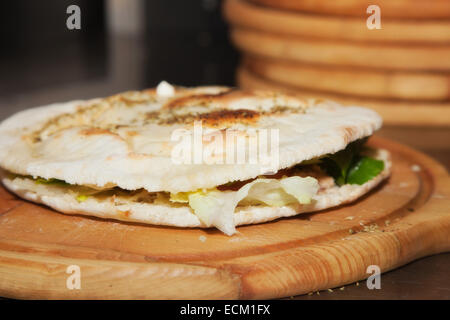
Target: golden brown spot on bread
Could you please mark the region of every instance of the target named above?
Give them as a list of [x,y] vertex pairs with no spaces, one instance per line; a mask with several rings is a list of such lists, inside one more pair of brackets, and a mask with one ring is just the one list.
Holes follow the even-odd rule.
[[217,126],[232,123],[236,123],[253,124],[257,122],[261,114],[256,111],[244,109],[230,110],[223,109],[223,110],[212,111],[212,112],[201,114],[195,118],[204,122],[204,124],[211,126]]
[[199,113],[200,112],[180,114],[179,115],[170,113],[158,112],[150,112],[145,115],[147,120],[155,121],[161,125],[184,124],[191,124],[197,121],[202,121],[204,125],[214,127],[238,123],[250,125],[256,123],[262,113],[253,110],[243,109],[232,110],[226,109],[215,109],[211,111]]
[[110,131],[105,129],[95,128],[88,128],[90,129],[85,129],[80,131],[79,133],[82,135],[90,136],[93,135],[103,135],[101,134],[115,135],[114,133]]
[[352,137],[356,134],[356,128],[352,127],[343,127],[343,136],[346,144],[351,143],[349,142],[353,141]]
[[131,137],[138,135],[138,132],[134,131],[127,131],[126,134]]
[[125,141],[121,136],[107,129],[97,128],[92,127],[94,128],[89,128],[79,131],[79,133],[81,136],[92,137],[90,136],[101,135],[106,135],[111,137],[117,140],[124,141]]
[[123,215],[128,218],[130,216],[131,212],[129,210],[125,211],[122,211],[118,210],[118,213]]

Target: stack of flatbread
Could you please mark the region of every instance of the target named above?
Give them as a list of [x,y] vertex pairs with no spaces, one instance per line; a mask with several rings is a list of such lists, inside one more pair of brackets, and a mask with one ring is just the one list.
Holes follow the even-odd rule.
[[[264,0],[226,0],[223,12],[231,25],[231,37],[234,43],[243,53],[242,65],[238,73],[239,84],[247,88],[274,88],[304,96],[317,96],[335,100],[345,104],[363,105],[374,109],[382,115],[386,123],[397,124],[450,125],[450,0],[423,1],[417,0],[376,1],[377,9],[370,0],[318,0],[314,1]],[[381,28],[376,30],[377,22]]]
[[105,98],[54,104],[27,110],[12,116],[0,124],[0,154],[1,180],[9,190],[25,199],[46,205],[63,213],[78,214],[156,225],[183,227],[215,227],[228,235],[234,234],[238,225],[253,224],[333,207],[356,200],[389,176],[391,164],[388,151],[369,148],[365,141],[383,124],[380,116],[372,110],[359,107],[345,107],[329,101],[304,99],[269,91],[246,91],[225,87],[204,87],[190,88],[176,87],[163,82],[155,89],[124,93]]

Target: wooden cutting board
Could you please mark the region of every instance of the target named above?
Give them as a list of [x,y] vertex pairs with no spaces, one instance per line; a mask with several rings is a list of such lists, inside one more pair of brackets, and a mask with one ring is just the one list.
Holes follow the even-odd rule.
[[[259,225],[240,227],[238,236],[228,237],[215,230],[185,229],[152,226],[103,220],[81,216],[60,214],[45,207],[22,201],[0,187],[0,296],[18,298],[111,298],[154,299],[180,298],[197,299],[228,298],[277,298],[340,286],[368,277],[366,270],[369,265],[378,265],[382,271],[393,269],[420,257],[450,250],[450,179],[445,169],[438,163],[423,154],[391,141],[375,137],[369,141],[372,145],[389,149],[393,157],[393,172],[391,178],[368,195],[353,204],[312,214],[306,214]],[[80,269],[81,289],[67,290],[67,267],[76,264]]]
[[[254,4],[246,0],[227,0],[224,5],[224,14],[230,24],[237,26],[250,28],[262,31],[307,37],[314,37],[326,39],[375,42],[422,43],[450,43],[450,19],[435,20],[425,19],[404,20],[386,19],[383,8],[381,8],[382,24],[382,29],[374,30],[367,28],[366,21],[369,16],[364,8],[358,17],[350,17],[331,15],[321,15],[283,10],[279,10]],[[333,3],[342,3],[342,0],[333,0]],[[447,4],[450,9],[450,0]]]
[[[336,94],[324,91],[318,91],[296,87],[266,79],[250,71],[246,68],[239,68],[237,75],[237,81],[240,87],[247,89],[267,89],[290,93],[305,98],[321,98],[333,100],[341,103],[345,105],[357,105],[372,108],[380,114],[386,124],[405,126],[432,126],[449,128],[450,124],[450,102],[419,101],[395,100],[357,97],[352,95]],[[425,130],[422,128],[416,130]]]

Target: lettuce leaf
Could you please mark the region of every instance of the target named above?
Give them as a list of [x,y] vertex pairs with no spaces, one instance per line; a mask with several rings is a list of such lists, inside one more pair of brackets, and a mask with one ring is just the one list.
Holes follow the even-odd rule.
[[358,156],[349,170],[347,176],[347,183],[352,184],[356,184],[361,185],[377,176],[384,168],[384,162],[376,159],[365,156]]
[[384,169],[384,162],[367,156],[363,156],[360,154],[367,139],[368,138],[357,140],[349,144],[345,149],[321,159],[321,163],[320,165],[328,174],[334,178],[336,184],[339,186],[346,184],[355,184],[362,185],[376,176]]
[[283,206],[296,203],[305,204],[309,204],[319,188],[318,181],[311,177],[304,178],[296,176],[279,179],[257,179],[246,184],[236,191],[220,191],[216,189],[198,191],[172,195],[170,199],[173,202],[185,202],[187,194],[187,200],[195,215],[207,226],[214,226],[226,234],[231,235],[235,233],[234,214],[237,204],[248,205],[263,204],[274,207]]

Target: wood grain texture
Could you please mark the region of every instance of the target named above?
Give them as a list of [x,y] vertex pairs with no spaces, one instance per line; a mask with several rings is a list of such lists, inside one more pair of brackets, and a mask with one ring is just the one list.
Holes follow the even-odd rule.
[[243,65],[252,72],[267,79],[292,86],[316,90],[321,90],[339,94],[346,94],[363,97],[367,97],[391,99],[400,99],[438,101],[450,100],[450,73],[407,72],[366,69],[356,69],[317,65],[297,63],[280,59],[269,59],[256,56],[244,56]]
[[240,68],[237,73],[237,82],[241,87],[249,89],[267,89],[285,92],[306,98],[321,98],[333,100],[341,103],[345,105],[354,105],[368,107],[378,112],[383,118],[385,123],[390,125],[409,126],[429,126],[450,127],[450,102],[446,101],[441,102],[427,101],[419,101],[395,100],[357,97],[352,95],[336,94],[325,91],[314,90],[305,88],[296,87],[278,82],[268,80],[244,68]]
[[282,34],[263,32],[245,28],[232,28],[231,33],[231,38],[234,44],[241,50],[247,53],[273,58],[290,60],[299,62],[350,67],[378,68],[395,70],[450,71],[450,44],[440,45],[413,45],[366,43],[334,40],[323,40]]
[[427,1],[419,0],[377,0],[376,3],[370,0],[276,0],[248,0],[254,3],[270,7],[281,9],[323,14],[350,16],[363,17],[367,17],[366,10],[369,5],[376,4],[380,7],[383,17],[390,18],[423,19],[438,18],[438,19],[450,17],[450,1],[446,0],[431,0]]
[[[450,250],[450,179],[445,169],[432,159],[405,146],[384,139],[373,137],[369,144],[389,149],[393,156],[393,172],[391,178],[367,196],[352,204],[333,209],[257,225],[240,227],[237,236],[229,237],[215,230],[168,228],[104,220],[74,215],[60,214],[45,207],[20,200],[1,188],[0,193],[0,296],[20,298],[112,298],[153,299],[274,298],[300,294],[350,283],[367,277],[366,267],[376,263],[385,272],[420,257]],[[81,290],[67,290],[65,269],[73,263],[81,267]]]
[[[227,0],[224,5],[224,14],[229,23],[236,26],[255,29],[266,32],[325,39],[376,42],[427,43],[450,43],[450,23],[449,19],[437,20],[398,20],[386,19],[382,9],[382,29],[374,30],[367,29],[365,10],[361,11],[361,17],[351,17],[327,15],[316,15],[308,13],[279,10],[257,5],[245,0]],[[341,1],[333,1],[333,3],[341,3]]]

